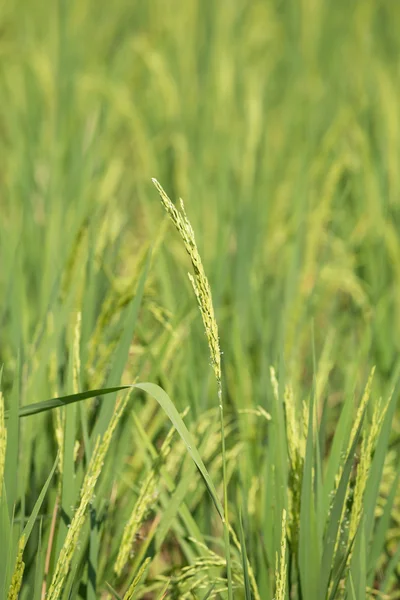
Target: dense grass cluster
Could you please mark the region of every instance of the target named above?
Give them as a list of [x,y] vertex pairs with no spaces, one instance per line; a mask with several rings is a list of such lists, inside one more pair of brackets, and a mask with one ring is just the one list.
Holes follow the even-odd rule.
[[400,381],[400,3],[388,0],[298,0],[226,0],[66,1],[22,0],[0,6],[0,295],[0,599],[120,599],[389,600],[400,598]]

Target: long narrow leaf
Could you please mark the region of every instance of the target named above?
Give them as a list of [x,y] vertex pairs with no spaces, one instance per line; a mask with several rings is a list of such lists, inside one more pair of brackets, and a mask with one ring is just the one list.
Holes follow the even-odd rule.
[[25,546],[30,536],[46,494],[55,471],[59,460],[59,456],[57,455],[50,473],[35,503],[34,507],[30,516],[25,526],[23,533],[25,537]]
[[314,456],[313,422],[314,416],[314,394],[312,394],[310,400],[309,406],[308,427],[301,496],[300,522],[299,543],[299,563],[302,593],[304,597],[313,600],[317,600],[317,592],[318,584],[317,575],[318,553],[316,531],[316,523],[315,500],[313,492],[313,485],[312,476],[314,464],[313,458]]
[[218,512],[222,520],[223,518],[223,509],[216,490],[212,481],[191,436],[178,411],[165,391],[157,385],[150,383],[140,383],[134,385],[135,388],[141,389],[149,394],[158,402],[172,422],[183,441],[190,455],[194,461],[203,478]]
[[319,598],[325,598],[327,593],[332,576],[336,541],[339,529],[341,525],[341,518],[349,480],[354,459],[354,455],[360,435],[365,413],[365,410],[362,416],[351,447],[346,460],[341,477],[333,502],[328,525],[324,541],[324,548],[321,565],[320,586]]
[[[20,408],[18,413],[19,417],[25,417],[41,413],[56,408],[61,407],[84,400],[114,393],[132,387],[128,385],[129,386],[119,386],[111,388],[107,388],[91,390],[84,392],[62,396],[24,406],[25,407]],[[9,411],[5,411],[5,418],[8,419],[10,415]]]
[[7,496],[8,508],[10,519],[14,511],[14,506],[17,500],[17,491],[18,479],[16,476],[18,465],[19,439],[19,430],[20,426],[18,416],[18,409],[20,398],[21,357],[18,355],[17,364],[17,368],[14,379],[12,391],[10,398],[10,408],[5,413],[5,417],[9,419],[7,429],[7,439],[6,454],[4,474],[4,481],[7,492]]
[[248,560],[246,546],[245,537],[243,527],[242,516],[240,513],[239,518],[239,536],[241,549],[241,553],[243,573],[244,580],[245,594],[245,600],[252,600],[251,585],[249,577],[248,566]]
[[164,390],[157,385],[150,383],[137,383],[139,384],[126,385],[109,388],[98,389],[47,400],[21,408],[19,414],[20,417],[36,414],[91,398],[110,394],[131,388],[141,389],[153,397],[160,405],[169,418],[184,442],[189,453],[201,474],[219,514],[223,519],[223,509],[216,490],[212,481],[190,434],[176,408],[169,397]]

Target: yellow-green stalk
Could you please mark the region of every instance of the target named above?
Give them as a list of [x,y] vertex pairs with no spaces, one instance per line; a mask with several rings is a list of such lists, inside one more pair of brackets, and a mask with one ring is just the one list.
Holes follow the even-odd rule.
[[233,600],[232,581],[232,573],[230,553],[229,517],[228,510],[228,497],[227,490],[228,486],[226,464],[223,399],[222,392],[221,363],[221,355],[217,323],[214,312],[211,290],[196,243],[193,229],[186,215],[183,200],[180,201],[181,211],[176,208],[157,180],[153,179],[154,184],[158,191],[164,208],[174,224],[182,239],[186,250],[191,260],[195,276],[189,274],[189,278],[193,287],[198,303],[204,326],[210,352],[211,360],[217,383],[218,401],[220,416],[221,439],[223,470],[224,504],[224,535],[228,589],[228,599]]
[[169,578],[166,582],[157,598],[157,600],[164,600],[164,598],[166,598],[169,586],[170,586],[170,580]]
[[105,457],[111,442],[112,436],[122,414],[128,400],[130,394],[128,392],[122,400],[118,402],[115,408],[113,416],[107,429],[101,441],[99,436],[96,442],[94,450],[82,485],[79,505],[75,513],[56,564],[55,570],[48,594],[47,600],[58,600],[62,592],[63,587],[70,568],[71,562],[79,541],[79,536],[85,521],[88,506],[93,497],[95,486],[100,475],[104,463]]
[[[62,473],[64,461],[64,441],[65,419],[65,407],[60,407],[52,410],[54,432],[59,454],[59,459],[57,469],[60,476],[59,479],[59,492],[61,492]],[[58,369],[57,354],[54,349],[50,356],[49,365],[49,383],[53,397],[57,397],[60,395],[58,387]],[[54,313],[49,313],[47,322],[48,336],[50,337],[54,336]]]
[[[73,376],[73,393],[76,394],[80,392],[80,378],[81,368],[80,353],[81,331],[81,313],[79,310],[76,316],[76,320],[74,332],[73,347],[73,360],[72,364]],[[75,440],[74,448],[73,457],[74,462],[76,462],[78,456],[80,445],[79,440]]]
[[81,369],[80,354],[81,328],[81,312],[79,311],[76,317],[76,321],[74,333],[73,350],[73,393],[79,393],[80,389],[80,373]]
[[5,421],[4,400],[2,392],[0,392],[0,497],[1,499],[3,485],[4,471],[6,451],[7,437],[7,431],[5,425]]
[[[53,410],[54,418],[54,433],[60,457],[57,468],[60,476],[60,486],[61,488],[61,483],[64,460],[64,441],[65,419],[65,407],[60,407]],[[53,352],[50,358],[49,369],[49,378],[52,385],[52,392],[54,398],[60,396],[57,384],[57,363],[56,354]]]
[[142,564],[138,571],[138,572],[132,583],[125,594],[123,598],[123,600],[132,600],[136,589],[139,584],[146,569],[152,558],[148,557]]

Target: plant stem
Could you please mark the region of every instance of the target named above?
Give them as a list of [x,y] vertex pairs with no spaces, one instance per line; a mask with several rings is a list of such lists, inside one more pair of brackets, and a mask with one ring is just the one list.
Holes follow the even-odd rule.
[[223,473],[223,484],[224,506],[224,520],[223,524],[224,530],[224,537],[227,573],[228,593],[228,599],[233,600],[232,579],[232,570],[230,552],[229,514],[228,507],[228,487],[226,463],[225,433],[224,428],[224,416],[222,396],[222,384],[220,380],[218,382],[218,397],[220,420],[221,438]]

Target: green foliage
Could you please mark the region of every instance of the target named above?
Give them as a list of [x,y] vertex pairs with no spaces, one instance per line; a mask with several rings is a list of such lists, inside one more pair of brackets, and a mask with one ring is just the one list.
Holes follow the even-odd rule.
[[[21,1],[0,6],[0,145],[2,157],[0,179],[0,598],[45,598],[210,598],[322,600],[397,598],[400,578],[399,399],[400,281],[400,89],[399,54],[400,4],[383,0],[282,2],[277,0],[166,1]],[[182,238],[171,227],[151,181],[156,176],[163,203]],[[192,263],[195,296],[186,274]],[[176,209],[182,196],[188,213]]]

